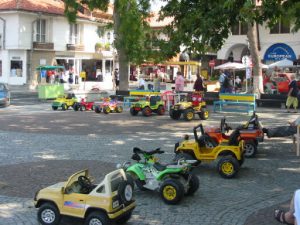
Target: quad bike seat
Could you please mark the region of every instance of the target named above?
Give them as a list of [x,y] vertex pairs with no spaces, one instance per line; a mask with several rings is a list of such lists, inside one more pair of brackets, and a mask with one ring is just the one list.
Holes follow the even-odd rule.
[[155,163],[154,162],[153,167],[159,171],[162,171],[166,169],[167,167],[167,165],[163,165],[159,163]]

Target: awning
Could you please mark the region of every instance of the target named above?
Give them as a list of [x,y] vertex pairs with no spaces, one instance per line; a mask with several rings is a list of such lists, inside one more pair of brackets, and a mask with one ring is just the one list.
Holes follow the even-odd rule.
[[35,69],[38,70],[50,70],[61,69],[65,69],[65,67],[63,66],[58,66],[46,65],[42,65],[44,66],[39,66]]

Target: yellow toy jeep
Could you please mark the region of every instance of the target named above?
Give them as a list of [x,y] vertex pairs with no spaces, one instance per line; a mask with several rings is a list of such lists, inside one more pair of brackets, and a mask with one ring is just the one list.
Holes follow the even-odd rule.
[[53,110],[57,110],[60,106],[64,111],[70,108],[71,106],[73,109],[76,104],[74,103],[77,103],[77,99],[75,95],[75,94],[70,93],[66,95],[57,96],[59,97],[55,99],[52,104],[52,108]]
[[[185,140],[180,143],[175,143],[175,159],[176,161],[183,158],[187,160],[193,160],[197,159],[199,164],[201,161],[206,162],[213,162],[214,160],[218,160],[217,167],[219,174],[224,178],[231,178],[235,176],[240,168],[244,161],[244,141],[240,140],[239,129],[234,130],[229,138],[230,139],[222,142],[218,145],[217,144],[213,145],[210,137],[204,133],[203,125],[201,124],[193,128],[195,140],[194,141],[190,140],[186,134]],[[199,127],[202,135],[199,138],[197,131]]]
[[34,200],[35,207],[39,208],[38,213],[38,221],[44,225],[58,225],[62,215],[71,216],[84,219],[85,221],[85,225],[97,224],[108,225],[113,221],[120,224],[125,223],[130,219],[132,212],[136,205],[135,201],[133,198],[133,187],[127,179],[125,172],[121,169],[118,169],[106,175],[102,182],[97,185],[92,183],[92,182],[88,176],[88,170],[83,170],[74,174],[65,182],[61,182],[40,190],[36,194]]

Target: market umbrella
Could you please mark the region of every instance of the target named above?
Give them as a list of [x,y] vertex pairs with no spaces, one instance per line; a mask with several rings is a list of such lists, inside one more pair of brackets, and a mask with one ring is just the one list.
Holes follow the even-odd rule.
[[220,69],[229,70],[227,69],[233,70],[233,83],[235,89],[235,70],[242,70],[246,69],[246,66],[245,65],[241,63],[232,62],[228,62],[223,64],[222,64],[218,66],[214,67],[214,69]]
[[222,64],[218,66],[214,67],[214,69],[225,69],[223,70],[230,69],[234,70],[239,69],[244,69],[246,68],[244,64],[240,63],[232,62],[228,62],[223,64]]
[[267,66],[270,68],[279,67],[288,67],[293,66],[293,61],[287,59],[283,59],[283,60],[278,61]]

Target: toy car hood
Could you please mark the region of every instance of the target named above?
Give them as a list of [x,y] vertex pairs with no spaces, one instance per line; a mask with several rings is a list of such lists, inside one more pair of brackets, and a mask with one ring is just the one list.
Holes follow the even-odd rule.
[[65,188],[69,186],[74,182],[77,181],[79,176],[84,176],[88,177],[88,170],[86,169],[84,170],[82,170],[77,172],[70,176],[65,184],[64,188]]
[[180,105],[186,108],[187,107],[189,107],[193,104],[190,102],[180,102],[174,105],[177,106],[175,105],[179,106],[180,106]]

